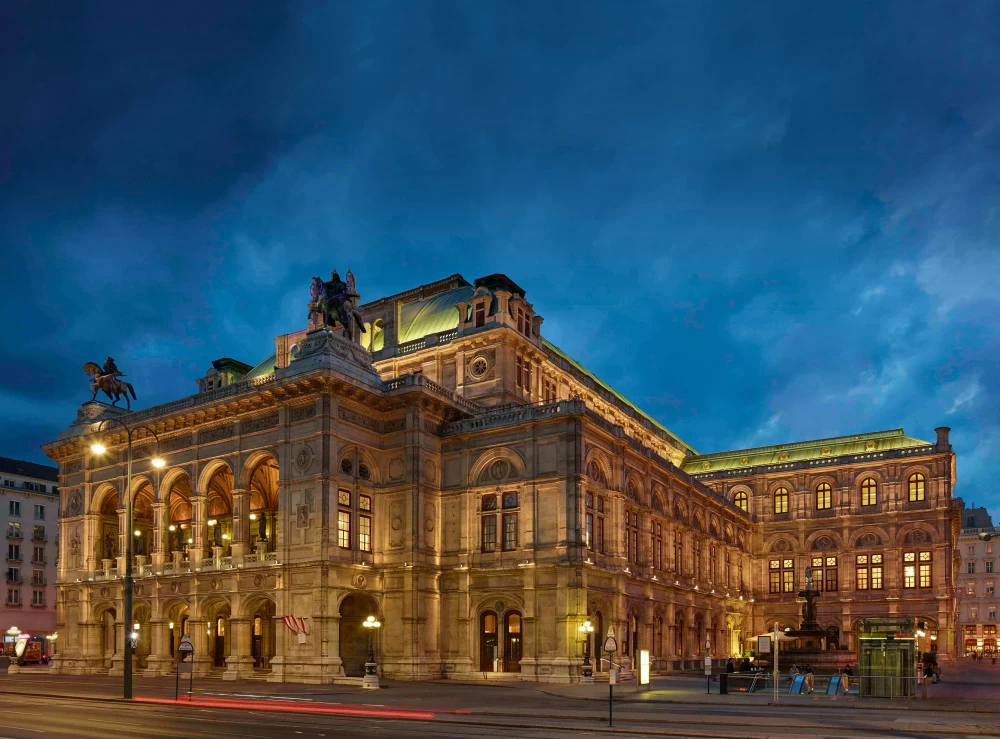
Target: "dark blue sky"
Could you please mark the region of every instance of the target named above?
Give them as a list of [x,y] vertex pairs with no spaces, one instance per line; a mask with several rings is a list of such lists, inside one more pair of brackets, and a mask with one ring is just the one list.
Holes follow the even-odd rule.
[[81,364],[114,354],[147,405],[187,395],[215,357],[232,356],[254,364],[272,351],[274,336],[302,326],[310,276],[351,267],[366,300],[459,272],[469,279],[502,270],[523,286],[545,321],[543,332],[698,448],[700,452],[896,427],[929,440],[936,425],[950,425],[959,459],[959,494],[998,507],[1000,334],[1000,3],[922,3],[361,2],[334,4],[217,1],[206,3],[4,3],[0,11],[0,245],[4,283],[4,372],[0,374],[0,454],[43,461],[38,445],[66,426],[89,393]]

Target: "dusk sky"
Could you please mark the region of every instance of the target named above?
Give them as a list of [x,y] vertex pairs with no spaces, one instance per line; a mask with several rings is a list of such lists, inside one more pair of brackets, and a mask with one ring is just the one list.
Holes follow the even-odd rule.
[[4,370],[0,375],[0,455],[46,462],[39,445],[56,437],[90,396],[82,364],[112,355],[137,389],[139,408],[191,394],[212,360],[227,355],[254,365],[273,351],[274,336],[305,326],[310,276],[352,268],[365,301],[458,273],[469,279],[502,271],[522,286],[544,321],[543,334],[703,452],[902,427],[911,435],[933,441],[935,426],[949,425],[958,459],[958,494],[1000,513],[1000,490],[994,487],[1000,453],[1000,5],[994,2],[448,2],[214,2],[3,3],[0,14],[0,257],[4,282]]

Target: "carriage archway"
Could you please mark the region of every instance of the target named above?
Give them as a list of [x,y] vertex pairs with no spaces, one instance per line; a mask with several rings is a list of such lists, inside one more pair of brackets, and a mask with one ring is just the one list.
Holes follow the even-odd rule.
[[339,641],[339,649],[345,677],[359,677],[364,675],[364,665],[367,660],[370,640],[376,638],[381,634],[371,634],[372,631],[380,632],[384,629],[369,630],[361,625],[369,615],[379,618],[379,610],[376,602],[370,596],[359,593],[352,593],[345,597],[340,604]]
[[96,623],[99,634],[100,656],[103,669],[109,669],[112,665],[112,661],[117,649],[116,609],[109,605],[97,606],[94,619]]
[[169,653],[171,657],[175,656],[177,646],[183,636],[190,636],[189,617],[189,608],[185,602],[176,602],[166,606],[162,612],[167,622],[167,638]]
[[219,600],[202,606],[202,612],[206,618],[207,623],[206,627],[208,639],[209,651],[213,667],[217,669],[226,668],[227,660],[231,653],[231,638],[230,619],[232,611],[228,602]]
[[272,455],[268,454],[255,463],[250,472],[248,486],[250,498],[250,542],[255,553],[272,552],[276,550],[278,519],[278,462]]

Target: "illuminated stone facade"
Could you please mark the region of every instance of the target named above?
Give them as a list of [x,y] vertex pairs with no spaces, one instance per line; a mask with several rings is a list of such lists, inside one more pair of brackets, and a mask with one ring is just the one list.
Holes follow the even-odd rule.
[[[59,463],[63,509],[59,589],[60,657],[53,669],[68,673],[119,672],[124,535],[134,536],[137,544],[136,621],[140,624],[138,670],[168,674],[172,650],[183,631],[192,634],[197,672],[233,678],[265,673],[272,680],[319,682],[360,678],[370,635],[360,625],[371,614],[384,625],[374,637],[381,672],[395,678],[469,677],[495,671],[541,681],[579,681],[585,651],[600,663],[600,639],[581,640],[579,627],[589,619],[599,634],[614,626],[627,654],[649,648],[657,671],[693,666],[709,650],[717,659],[741,652],[748,638],[774,617],[791,624],[795,595],[768,595],[767,561],[773,551],[793,560],[791,579],[801,588],[807,555],[816,550],[851,558],[875,534],[887,557],[881,610],[932,618],[938,630],[953,628],[947,552],[953,550],[950,498],[955,463],[945,438],[932,445],[891,434],[856,437],[876,450],[824,457],[810,468],[809,452],[779,470],[751,462],[755,451],[703,457],[542,338],[542,321],[517,285],[501,274],[470,283],[456,276],[360,307],[367,329],[360,346],[324,330],[302,329],[275,339],[276,352],[238,379],[229,376],[221,388],[207,375],[198,395],[130,414],[99,404],[85,404],[76,422],[45,450]],[[152,470],[153,438],[140,435],[132,487],[136,516],[132,533],[122,525],[122,434],[105,434],[106,455],[89,452],[96,420],[110,414],[155,429],[166,468]],[[897,589],[904,543],[934,551],[934,591]],[[879,607],[870,595],[856,596],[844,564],[844,596],[826,622],[842,628]],[[836,521],[808,513],[807,497],[822,478],[833,486]],[[877,510],[856,510],[854,478],[868,470],[881,484]],[[901,479],[919,468],[925,476],[925,499],[911,506],[900,499]],[[778,482],[789,489],[789,515],[770,516],[766,502]]]

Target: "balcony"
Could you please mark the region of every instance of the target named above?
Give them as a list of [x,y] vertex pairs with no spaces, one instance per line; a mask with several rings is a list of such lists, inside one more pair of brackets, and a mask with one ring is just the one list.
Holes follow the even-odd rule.
[[47,585],[47,578],[43,576],[44,577],[37,577],[33,578],[31,584],[34,586],[43,586]]
[[7,562],[21,562],[24,560],[20,554],[13,555],[8,552]]
[[9,600],[5,602],[8,608],[17,608],[22,607],[22,603],[18,601],[17,602]]
[[34,564],[47,564],[47,558],[43,557],[37,559],[33,557],[31,561],[33,565]]
[[7,532],[7,538],[15,540],[23,540],[23,535],[19,529],[9,528]]
[[34,533],[31,540],[34,542],[38,542],[42,543],[47,542],[47,538],[44,532],[40,533]]
[[20,576],[16,577],[12,577],[8,575],[5,582],[9,585],[22,585],[23,581]]

